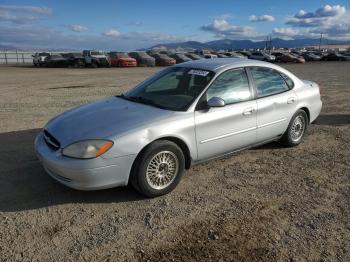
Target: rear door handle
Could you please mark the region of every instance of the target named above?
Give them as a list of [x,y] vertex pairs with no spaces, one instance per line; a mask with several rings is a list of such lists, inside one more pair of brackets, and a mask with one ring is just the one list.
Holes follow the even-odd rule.
[[295,100],[295,97],[290,97],[289,99],[288,97],[287,104],[291,104],[295,102],[296,98]]
[[251,114],[256,110],[252,107],[248,108],[247,108],[243,111],[243,115],[250,115]]

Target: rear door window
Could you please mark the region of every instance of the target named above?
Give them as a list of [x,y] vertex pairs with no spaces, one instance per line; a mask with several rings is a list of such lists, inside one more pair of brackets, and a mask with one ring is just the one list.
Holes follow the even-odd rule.
[[251,66],[250,71],[254,80],[258,97],[263,97],[272,95],[284,92],[289,90],[290,89],[285,80],[278,71],[275,70],[270,68],[262,67],[252,67]]

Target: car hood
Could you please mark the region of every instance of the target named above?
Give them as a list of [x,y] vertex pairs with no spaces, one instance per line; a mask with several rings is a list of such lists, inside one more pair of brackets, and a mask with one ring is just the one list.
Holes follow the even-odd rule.
[[110,138],[146,124],[148,124],[165,118],[173,114],[173,112],[142,104],[129,101],[119,97],[111,97],[75,108],[65,112],[50,120],[44,128],[59,141],[62,148],[77,141],[88,139],[97,139]]
[[154,62],[155,60],[155,58],[151,57],[140,57],[141,60]]
[[132,62],[134,62],[137,61],[133,58],[120,58],[121,61]]
[[96,58],[100,58],[98,59],[102,58],[107,59],[107,56],[105,55],[91,55],[91,57]]

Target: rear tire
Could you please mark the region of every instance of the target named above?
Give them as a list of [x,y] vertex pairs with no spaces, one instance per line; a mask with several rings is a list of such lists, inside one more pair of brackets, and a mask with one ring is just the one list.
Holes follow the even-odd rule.
[[135,161],[131,174],[130,181],[132,185],[138,192],[147,197],[154,197],[166,194],[172,191],[180,181],[185,169],[185,159],[181,148],[171,141],[164,140],[160,140],[154,142],[147,146],[141,154]]
[[283,146],[291,147],[299,145],[302,141],[308,126],[309,121],[306,112],[303,110],[299,109],[293,116],[290,122],[286,131],[280,140],[281,144],[285,145]]

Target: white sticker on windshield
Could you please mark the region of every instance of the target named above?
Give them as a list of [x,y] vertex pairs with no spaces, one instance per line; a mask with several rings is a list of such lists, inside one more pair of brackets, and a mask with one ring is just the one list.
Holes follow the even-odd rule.
[[200,70],[192,69],[187,73],[189,74],[203,76],[207,76],[209,73],[209,71]]

